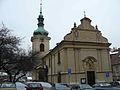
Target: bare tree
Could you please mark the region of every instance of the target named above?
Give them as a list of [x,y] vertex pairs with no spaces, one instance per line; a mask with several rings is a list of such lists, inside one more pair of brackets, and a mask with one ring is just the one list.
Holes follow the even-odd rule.
[[[0,67],[6,65],[4,64],[8,63],[9,59],[8,61],[9,57],[11,57],[12,55],[13,54],[17,51],[18,51],[19,48],[18,48],[20,44],[21,39],[19,37],[13,36],[11,34],[10,30],[8,30],[3,24],[3,26],[0,30]],[[11,53],[11,56],[10,55]]]
[[19,80],[21,77],[25,76],[28,71],[31,71],[35,64],[34,65],[33,58],[35,54],[30,53],[32,52],[26,53],[24,49],[20,48],[21,43],[20,45],[22,39],[19,37],[12,35],[10,30],[8,29],[3,25],[3,26],[0,30],[0,70],[1,70],[7,73],[9,77],[9,81],[11,82],[15,82]]

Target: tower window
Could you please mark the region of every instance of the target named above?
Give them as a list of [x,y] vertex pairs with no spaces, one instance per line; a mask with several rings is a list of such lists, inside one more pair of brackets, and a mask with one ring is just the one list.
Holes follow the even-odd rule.
[[44,44],[40,44],[40,52],[44,52]]

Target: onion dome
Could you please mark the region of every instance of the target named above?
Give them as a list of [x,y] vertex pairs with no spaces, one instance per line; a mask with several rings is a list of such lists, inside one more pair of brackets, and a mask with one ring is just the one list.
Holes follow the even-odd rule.
[[42,35],[47,36],[48,35],[48,31],[45,30],[44,27],[38,27],[34,32],[33,34],[36,35]]
[[42,35],[47,36],[49,34],[48,31],[47,32],[44,28],[44,22],[43,24],[44,20],[42,13],[42,2],[40,5],[40,14],[38,18],[38,25],[37,23],[38,27],[34,32],[33,35]]

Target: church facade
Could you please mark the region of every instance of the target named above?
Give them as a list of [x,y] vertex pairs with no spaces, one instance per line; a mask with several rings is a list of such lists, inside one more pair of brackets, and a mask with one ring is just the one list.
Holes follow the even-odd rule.
[[75,22],[74,25],[74,26],[69,33],[65,35],[63,40],[59,43],[51,50],[49,50],[49,43],[50,37],[48,37],[48,33],[44,28],[43,20],[44,20],[42,13],[42,11],[41,10],[38,20],[38,29],[34,31],[33,36],[31,39],[33,52],[39,52],[38,57],[38,61],[39,59],[41,63],[37,66],[33,72],[33,79],[35,80],[39,80],[41,76],[41,69],[45,67],[47,76],[46,76],[48,81],[50,82],[59,83],[87,83],[91,85],[92,85],[97,82],[102,81],[111,82],[112,80],[111,61],[110,62],[109,46],[112,45],[108,42],[107,38],[103,37],[102,34],[100,30],[99,31],[97,26],[95,26],[95,27],[91,25],[91,20],[85,16],[80,21],[82,22],[77,26]]
[[87,83],[91,85],[92,85],[97,82],[101,81],[105,81],[109,82],[112,81],[112,76],[109,49],[110,44],[106,38],[102,36],[101,30],[100,32],[97,27],[98,26],[94,27],[91,25],[91,21],[89,18],[85,17],[82,19],[81,20],[81,24],[77,26],[74,23],[74,27],[71,30],[71,32],[64,36],[64,40],[57,44],[57,46],[50,51],[43,59],[48,67],[48,79],[50,82],[69,83]]

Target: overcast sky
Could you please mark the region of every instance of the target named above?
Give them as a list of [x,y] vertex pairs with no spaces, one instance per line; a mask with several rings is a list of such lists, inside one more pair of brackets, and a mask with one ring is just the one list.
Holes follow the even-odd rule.
[[[74,22],[76,22],[78,26],[80,23],[80,18],[81,20],[84,16],[84,13],[82,12],[86,11],[86,16],[90,18],[92,20],[92,24],[93,26],[98,25],[98,29],[103,33],[101,34],[107,38],[108,38],[109,42],[112,43],[111,47],[120,47],[120,4],[120,0],[43,0],[43,13],[45,20],[44,19],[45,28],[49,33],[49,37],[51,37],[50,44],[50,48],[53,48],[56,44],[57,43],[61,41],[66,34],[70,32],[72,27],[73,27]],[[31,46],[31,42],[30,39],[33,34],[34,30],[38,29],[37,28],[37,23],[38,23],[37,19],[40,12],[40,0],[0,0],[0,24],[3,22],[7,28],[11,29],[15,35],[22,37],[26,37],[25,38],[22,43],[24,48]]]

